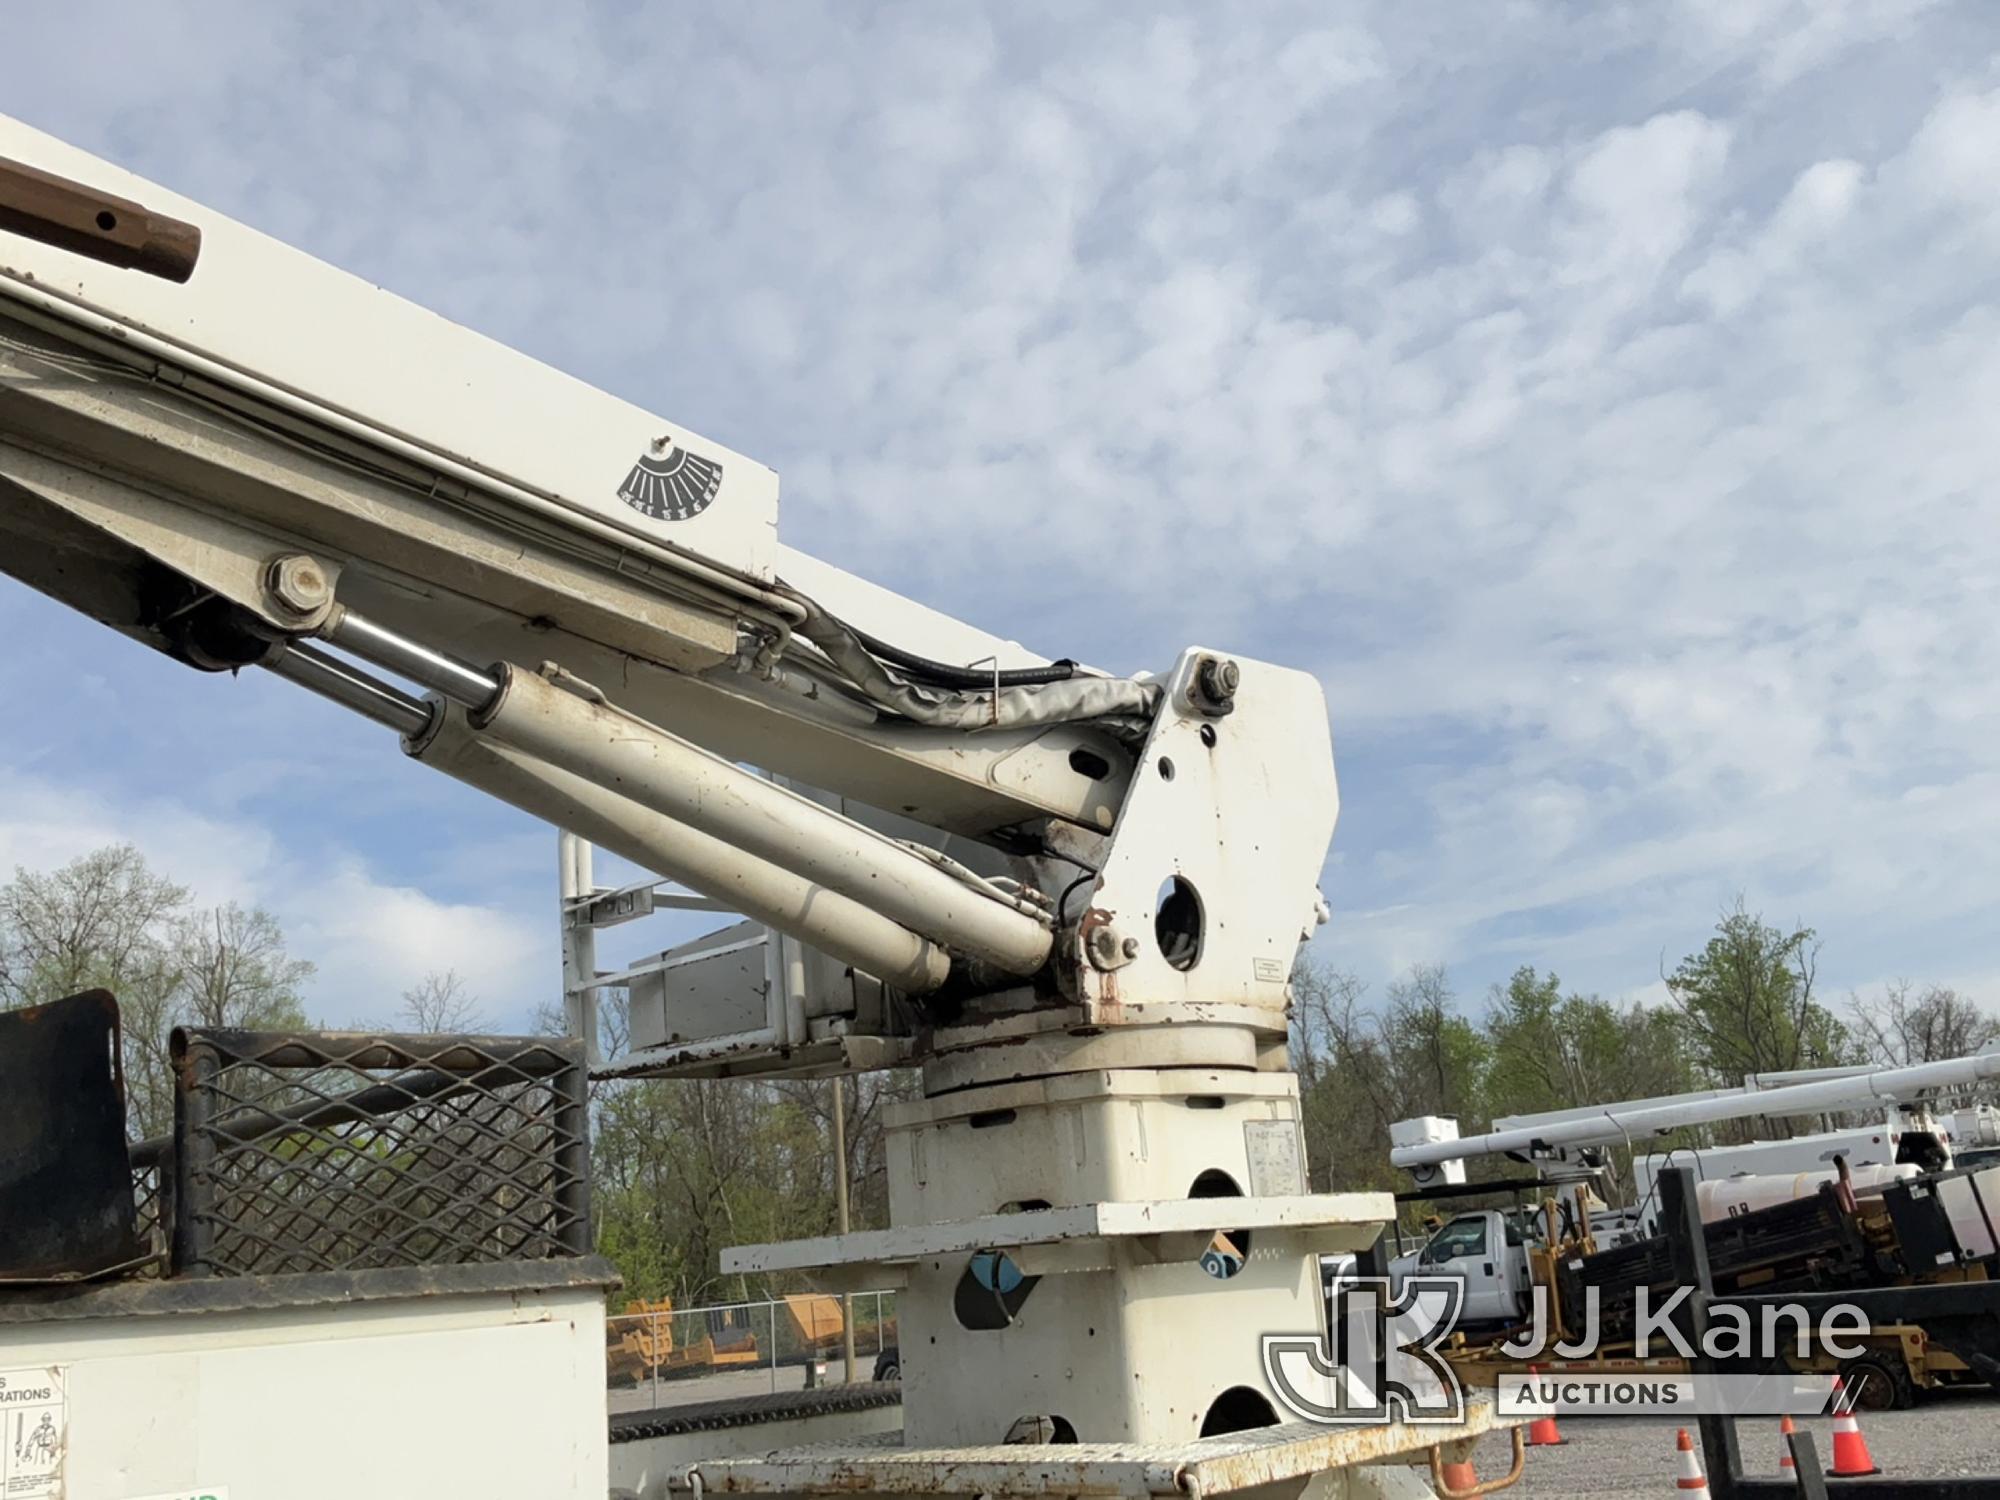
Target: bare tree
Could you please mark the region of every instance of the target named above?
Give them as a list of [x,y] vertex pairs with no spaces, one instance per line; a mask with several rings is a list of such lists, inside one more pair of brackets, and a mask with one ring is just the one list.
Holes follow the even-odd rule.
[[1387,986],[1381,1029],[1389,1057],[1391,1091],[1407,1115],[1429,1114],[1477,1117],[1485,1081],[1486,1055],[1483,1037],[1460,1012],[1444,964],[1419,962]]
[[32,1005],[97,986],[110,990],[119,1004],[127,1089],[128,1129],[139,1138],[164,1134],[172,1124],[173,1094],[169,1052],[171,1033],[179,1025],[294,1028],[306,1024],[301,991],[314,966],[288,956],[279,923],[267,912],[230,903],[209,910],[191,911],[186,888],[153,871],[135,848],[119,845],[96,850],[51,873],[18,870],[0,890],[0,1005]]
[[1380,1018],[1363,1007],[1367,987],[1352,974],[1318,965],[1302,955],[1292,974],[1291,1056],[1299,1078],[1301,1119],[1310,1184],[1321,1191],[1377,1188],[1395,1182],[1386,1165],[1386,1131],[1395,1111]]
[[172,938],[180,972],[182,997],[180,1012],[184,1024],[208,1027],[298,1027],[306,1024],[301,989],[315,971],[314,964],[288,956],[279,924],[269,912],[231,902],[177,921]]
[[454,969],[427,972],[415,985],[403,992],[399,1018],[414,1031],[432,1033],[474,1032],[486,1029],[490,1024],[480,1008],[478,998]]
[[2000,1020],[1983,1010],[1968,997],[1947,986],[1932,984],[1918,989],[1910,980],[1900,979],[1886,985],[1880,997],[1873,999],[1851,994],[1849,1004],[1857,1034],[1870,1059],[1894,1067],[1941,1060],[1969,1054],[2000,1035]]
[[153,871],[132,845],[114,845],[87,854],[52,872],[33,872],[17,867],[12,880],[0,889],[0,1006],[34,1005],[93,987],[107,987],[122,998],[136,986],[152,990],[167,987],[174,967],[166,928],[188,907],[188,889]]
[[883,1115],[885,1105],[920,1095],[919,1074],[914,1068],[828,1080],[781,1080],[770,1085],[774,1093],[794,1106],[826,1145],[824,1173],[814,1173],[828,1195],[833,1194],[832,1097],[835,1087],[845,1090],[846,1169],[850,1186],[852,1220],[856,1228],[879,1227],[887,1223],[886,1154]]

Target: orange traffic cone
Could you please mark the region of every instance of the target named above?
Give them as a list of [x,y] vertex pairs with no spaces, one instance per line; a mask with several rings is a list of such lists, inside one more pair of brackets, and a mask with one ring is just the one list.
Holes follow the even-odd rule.
[[1833,1385],[1834,1427],[1832,1440],[1833,1467],[1827,1471],[1829,1477],[1864,1477],[1879,1474],[1846,1396],[1840,1378],[1836,1374]]
[[[1567,1440],[1561,1436],[1555,1417],[1551,1411],[1533,1420],[1530,1425],[1527,1440],[1528,1446],[1559,1446],[1567,1444]],[[1529,1365],[1530,1380],[1539,1381],[1539,1366]]]
[[1795,1479],[1796,1467],[1792,1454],[1789,1440],[1796,1430],[1792,1417],[1788,1414],[1781,1416],[1780,1437],[1781,1457],[1780,1466],[1780,1477],[1787,1479]]
[[1457,1462],[1446,1460],[1441,1467],[1443,1489],[1456,1494],[1467,1494],[1477,1489],[1480,1483],[1474,1466],[1468,1456],[1465,1460]]
[[1707,1492],[1709,1487],[1705,1474],[1696,1455],[1693,1442],[1688,1429],[1678,1429],[1677,1444],[1679,1471],[1676,1483],[1679,1491]]

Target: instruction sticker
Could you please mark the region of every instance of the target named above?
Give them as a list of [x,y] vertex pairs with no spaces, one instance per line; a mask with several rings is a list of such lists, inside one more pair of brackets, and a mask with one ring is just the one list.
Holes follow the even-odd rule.
[[228,1491],[226,1486],[198,1486],[192,1489],[178,1490],[170,1493],[137,1497],[127,1497],[127,1500],[228,1500]]
[[1305,1192],[1305,1177],[1297,1123],[1291,1120],[1245,1121],[1244,1132],[1251,1195],[1260,1197],[1297,1195]]
[[0,1370],[0,1459],[0,1500],[54,1500],[61,1495],[67,1438],[66,1366]]

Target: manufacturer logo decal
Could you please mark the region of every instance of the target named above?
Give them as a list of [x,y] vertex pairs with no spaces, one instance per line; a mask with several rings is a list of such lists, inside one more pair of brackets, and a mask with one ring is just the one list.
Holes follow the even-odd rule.
[[616,493],[633,509],[660,521],[685,521],[703,513],[715,498],[724,473],[721,463],[694,454],[665,437],[654,440],[652,451],[639,457]]

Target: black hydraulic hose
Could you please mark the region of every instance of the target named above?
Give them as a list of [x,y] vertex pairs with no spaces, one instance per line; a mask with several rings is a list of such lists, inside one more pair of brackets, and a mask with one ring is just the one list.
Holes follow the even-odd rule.
[[853,635],[871,654],[899,668],[908,676],[931,685],[955,689],[974,690],[981,688],[1034,686],[1069,680],[1075,676],[1077,664],[1072,660],[1064,659],[1042,667],[1004,669],[998,672],[964,667],[929,659],[890,644],[849,626]]

